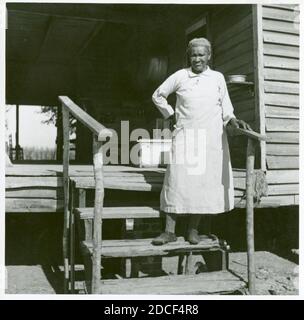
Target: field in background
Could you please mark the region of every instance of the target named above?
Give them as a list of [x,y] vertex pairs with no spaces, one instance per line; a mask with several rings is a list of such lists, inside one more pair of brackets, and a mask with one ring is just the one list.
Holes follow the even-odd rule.
[[24,147],[23,150],[23,159],[26,160],[56,160],[56,148],[40,147]]

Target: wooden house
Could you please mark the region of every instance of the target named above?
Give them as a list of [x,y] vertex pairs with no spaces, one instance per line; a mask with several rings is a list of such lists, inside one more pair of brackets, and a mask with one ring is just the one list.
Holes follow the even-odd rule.
[[[61,106],[58,96],[67,96],[103,125],[119,132],[121,120],[130,120],[130,130],[141,127],[152,131],[160,115],[152,103],[151,96],[156,87],[170,74],[187,65],[186,46],[191,38],[202,36],[208,38],[212,45],[211,67],[225,75],[230,96],[234,106],[236,116],[248,122],[258,132],[268,137],[267,141],[259,141],[255,167],[265,172],[268,184],[268,196],[261,199],[260,207],[298,206],[299,181],[299,5],[257,4],[252,5],[154,4],[80,4],[8,3],[7,8],[6,79],[6,103],[20,105],[43,105],[57,107],[59,117]],[[61,176],[62,166],[37,167],[16,166],[6,169],[6,212],[47,212],[62,211],[64,206],[62,191],[63,181]],[[239,136],[230,139],[230,148],[234,173],[236,193],[236,202],[241,208],[245,183],[246,138]],[[80,163],[91,163],[91,135],[79,124],[77,128],[76,159]],[[246,83],[230,83],[227,76],[235,74],[247,75]],[[92,177],[92,169],[75,167],[72,173],[76,176],[86,175]],[[108,188],[119,184],[110,179],[114,175],[108,174]],[[60,141],[62,128],[58,123],[58,135]],[[135,187],[130,181],[126,188]],[[150,190],[146,182],[142,187]],[[81,181],[76,182],[81,190]],[[161,188],[161,181],[156,184]]]

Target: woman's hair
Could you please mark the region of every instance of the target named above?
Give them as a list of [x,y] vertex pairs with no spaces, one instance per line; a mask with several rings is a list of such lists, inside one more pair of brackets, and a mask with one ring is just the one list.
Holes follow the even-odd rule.
[[195,38],[191,40],[190,40],[188,44],[187,52],[188,58],[191,52],[192,48],[200,46],[206,47],[210,55],[211,53],[211,45],[209,41],[205,38]]

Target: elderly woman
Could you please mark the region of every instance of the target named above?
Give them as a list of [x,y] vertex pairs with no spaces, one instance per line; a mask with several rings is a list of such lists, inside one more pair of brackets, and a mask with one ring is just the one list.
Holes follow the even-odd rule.
[[[179,70],[166,79],[154,93],[152,97],[153,102],[165,118],[175,118],[175,128],[172,139],[171,161],[168,165],[161,194],[160,205],[162,211],[166,213],[166,227],[163,233],[151,241],[155,245],[160,245],[170,242],[176,241],[175,228],[177,214],[190,215],[187,239],[192,244],[198,244],[200,240],[198,229],[201,216],[207,214],[216,214],[231,211],[234,207],[234,197],[233,178],[227,137],[225,127],[228,125],[235,128],[242,127],[246,129],[251,129],[244,121],[236,119],[227,89],[224,76],[219,72],[209,69],[208,62],[211,56],[211,44],[206,38],[198,38],[190,41],[187,52],[191,67]],[[168,104],[167,97],[174,92],[177,96],[175,110]],[[192,163],[198,153],[199,157],[198,163]]]

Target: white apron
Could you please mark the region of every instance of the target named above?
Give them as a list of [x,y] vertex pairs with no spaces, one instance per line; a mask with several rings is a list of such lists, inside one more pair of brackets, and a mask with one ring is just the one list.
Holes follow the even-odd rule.
[[179,214],[216,214],[232,210],[234,206],[234,198],[233,177],[226,131],[224,125],[233,116],[233,110],[226,88],[219,73],[208,69],[206,73],[196,75],[188,71],[187,76],[179,74],[175,80],[175,86],[174,91],[177,95],[177,102],[175,111],[177,120],[176,128],[173,133],[171,156],[171,162],[167,167],[160,199],[161,211]]

